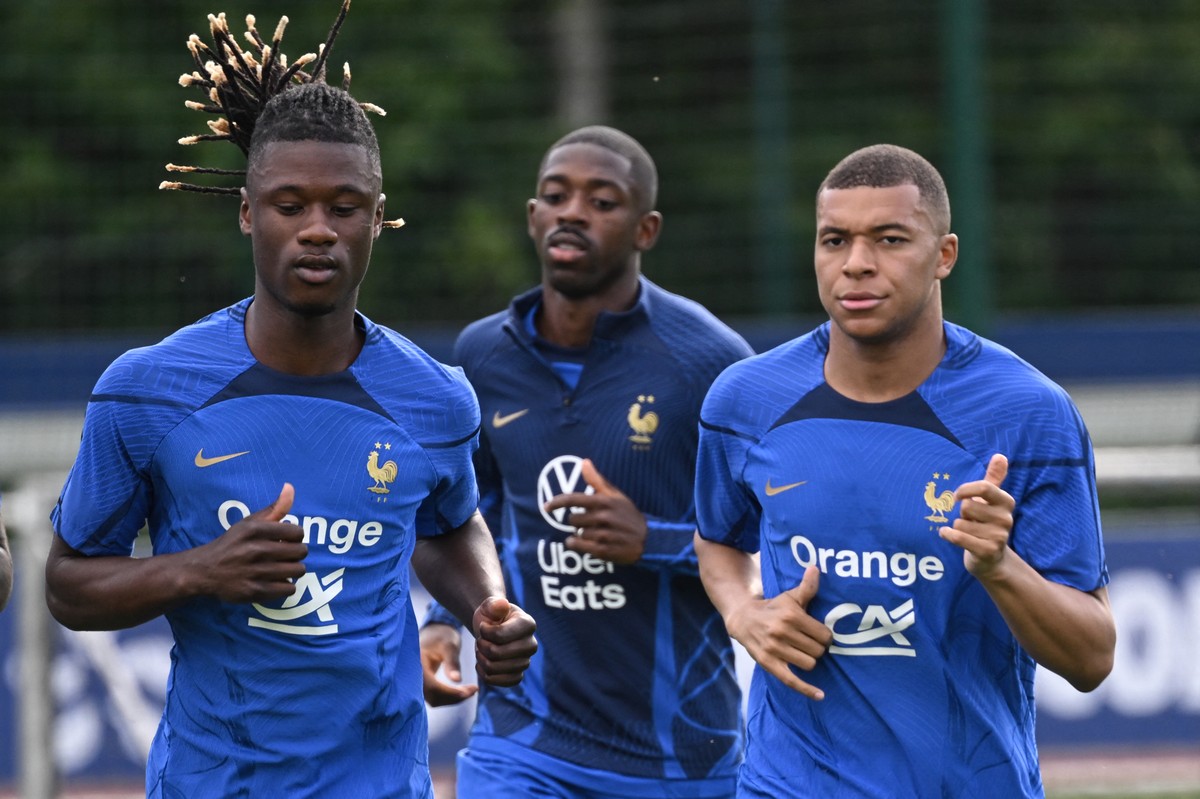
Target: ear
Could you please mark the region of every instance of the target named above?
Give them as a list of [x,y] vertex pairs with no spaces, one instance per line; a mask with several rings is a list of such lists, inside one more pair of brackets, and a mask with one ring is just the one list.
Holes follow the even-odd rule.
[[527,199],[527,233],[533,239],[535,235],[533,222],[533,218],[537,203],[538,202],[536,198]]
[[251,209],[249,198],[246,188],[242,187],[240,194],[241,198],[241,203],[239,211],[239,226],[243,235],[250,236],[252,228]]
[[386,195],[381,192],[378,197],[376,210],[374,216],[372,226],[372,238],[377,239],[382,232],[385,213]]
[[635,249],[640,252],[648,251],[654,246],[661,231],[662,223],[662,215],[656,211],[646,212],[640,219],[635,240]]
[[942,235],[939,246],[939,258],[935,275],[939,280],[948,277],[956,263],[958,254],[958,238],[956,234],[951,233]]

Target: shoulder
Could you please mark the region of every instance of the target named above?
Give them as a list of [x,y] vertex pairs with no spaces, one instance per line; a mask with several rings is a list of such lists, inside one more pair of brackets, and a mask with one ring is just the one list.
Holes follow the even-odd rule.
[[993,437],[1011,442],[1015,435],[1020,441],[1008,444],[1033,454],[1067,447],[1072,450],[1086,448],[1087,432],[1083,419],[1067,391],[1017,354],[1001,345],[960,328],[947,325],[948,352],[943,364],[920,391],[948,426],[965,440],[974,435],[985,437],[991,447]]
[[972,386],[979,402],[986,404],[1002,402],[1008,406],[1030,404],[1058,407],[1074,411],[1074,405],[1065,389],[1010,349],[956,325],[946,322],[948,349],[944,364],[944,376],[964,384],[958,390],[968,390],[964,386]]
[[441,363],[403,335],[389,328],[372,323],[367,320],[368,340],[362,354],[352,369],[366,390],[397,420],[406,419],[408,423],[443,431],[457,437],[468,435],[479,426],[479,409],[475,393],[460,368]]
[[156,344],[127,351],[110,364],[97,382],[93,398],[109,396],[139,397],[144,400],[182,403],[201,402],[227,382],[231,377],[251,364],[252,358],[245,344],[243,329],[238,320],[238,309],[244,310],[243,303],[216,312],[172,334]]
[[482,318],[468,324],[457,337],[454,349],[454,358],[456,362],[465,366],[476,363],[489,357],[496,349],[504,346],[509,339],[504,330],[506,320],[510,317],[511,311],[505,310]]
[[723,366],[753,355],[753,350],[741,335],[698,302],[663,289],[647,279],[643,279],[643,303],[652,328],[680,360],[718,363]]
[[827,349],[827,324],[767,351],[730,364],[715,380],[706,397],[702,411],[702,422],[709,425],[728,427],[746,434],[761,434],[795,403],[823,381],[823,366]]

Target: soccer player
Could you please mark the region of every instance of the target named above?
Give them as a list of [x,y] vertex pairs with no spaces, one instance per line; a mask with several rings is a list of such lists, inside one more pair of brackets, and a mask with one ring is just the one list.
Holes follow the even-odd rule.
[[[484,422],[477,465],[485,512],[499,517],[494,530],[510,593],[539,620],[539,650],[521,686],[483,687],[468,745],[457,757],[459,799],[508,796],[601,797],[729,797],[741,751],[740,701],[730,640],[699,579],[692,540],[695,524],[692,490],[700,405],[706,388],[725,366],[752,353],[745,341],[696,303],[667,292],[641,276],[640,256],[656,243],[662,222],[656,206],[657,178],[653,160],[638,142],[611,127],[585,127],[552,144],[538,168],[535,198],[528,201],[528,230],[541,264],[541,286],[515,298],[507,310],[471,324],[457,341],[456,354],[480,399]],[[460,700],[474,689],[436,679],[442,665],[452,681],[458,677],[457,631],[433,622],[421,630],[430,703]]]
[[738,797],[1040,797],[1043,793],[1034,738],[1034,670],[1038,662],[1087,692],[1099,685],[1112,668],[1115,634],[1109,603],[1091,445],[1081,418],[1065,392],[1013,353],[943,319],[939,288],[959,254],[943,180],[927,160],[907,149],[880,144],[852,153],[831,171],[817,192],[815,262],[818,293],[831,320],[804,336],[729,368],[714,384],[704,403],[697,480],[699,530],[696,543],[703,580],[732,634],[757,662],[749,699],[746,759],[739,775]]
[[[223,18],[215,20],[216,52],[205,50],[196,60],[229,56],[206,79],[226,115],[218,129],[249,138],[239,226],[251,241],[255,271],[254,295],[183,329],[156,345],[127,352],[104,371],[89,401],[80,451],[51,518],[57,534],[47,561],[47,598],[54,616],[71,629],[117,629],[165,614],[175,637],[167,702],[147,763],[146,792],[150,797],[432,797],[417,629],[410,597],[410,563],[422,583],[476,634],[481,678],[504,686],[518,683],[535,647],[532,618],[507,601],[493,542],[479,512],[471,461],[479,425],[478,403],[461,372],[437,363],[401,336],[358,314],[355,301],[384,218],[378,143],[362,108],[346,91],[326,85],[317,64],[298,81],[254,68],[275,59],[280,31],[267,53],[234,53]],[[153,557],[128,557],[140,528],[148,523]],[[221,93],[236,82],[249,111]]]
[[11,595],[13,584],[13,563],[5,527],[2,518],[0,518],[0,611],[5,608]]

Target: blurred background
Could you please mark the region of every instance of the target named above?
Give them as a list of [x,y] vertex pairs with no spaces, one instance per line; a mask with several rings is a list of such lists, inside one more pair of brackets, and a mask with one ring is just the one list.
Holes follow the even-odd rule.
[[[1054,677],[1039,676],[1039,738],[1050,795],[1200,797],[1200,311],[1200,0],[1007,0],[839,0],[562,0],[558,2],[355,0],[330,61],[352,63],[354,95],[389,111],[375,122],[382,148],[389,217],[405,217],[407,227],[381,235],[361,299],[361,310],[446,359],[456,331],[538,280],[523,217],[539,159],[552,140],[580,124],[609,123],[638,137],[658,162],[664,233],[642,265],[651,280],[706,304],[761,350],[806,331],[822,319],[811,275],[814,189],[826,172],[851,149],[885,140],[925,154],[947,177],[963,256],[946,289],[947,316],[1014,349],[1071,391],[1093,435],[1120,644],[1114,674],[1095,694],[1080,695]],[[0,488],[18,570],[14,601],[0,617],[0,796],[134,796],[164,694],[169,633],[160,623],[117,633],[72,634],[47,621],[39,576],[50,532],[47,518],[74,454],[90,387],[111,359],[252,293],[249,243],[237,232],[235,198],[157,191],[167,162],[241,168],[241,154],[227,143],[176,144],[181,136],[206,132],[207,116],[183,108],[201,96],[176,81],[193,67],[184,43],[191,32],[209,41],[206,14],[225,11],[239,37],[249,12],[268,36],[283,13],[292,17],[282,47],[292,60],[323,42],[339,2],[244,0],[214,6],[191,0],[30,0],[0,3],[0,213],[10,231],[0,254]],[[431,713],[432,762],[444,774],[469,722],[471,707]]]

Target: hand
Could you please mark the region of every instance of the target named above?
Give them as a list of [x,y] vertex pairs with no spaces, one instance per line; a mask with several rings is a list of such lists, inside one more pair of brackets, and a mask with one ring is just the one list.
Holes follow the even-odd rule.
[[635,563],[644,553],[647,526],[645,518],[630,499],[601,475],[590,459],[583,459],[582,476],[595,492],[591,494],[579,493],[564,494],[553,498],[544,506],[548,512],[561,508],[577,508],[583,511],[570,514],[568,523],[578,528],[577,534],[568,538],[565,545],[570,549],[618,564],[627,565]]
[[820,571],[814,566],[808,566],[800,584],[768,600],[750,599],[725,618],[728,633],[743,645],[756,662],[768,672],[793,689],[815,700],[824,699],[824,692],[797,677],[790,667],[794,666],[810,672],[827,650],[832,641],[832,631],[807,613],[807,607],[818,591]]
[[480,679],[491,685],[510,687],[520,682],[538,646],[535,636],[536,624],[531,616],[503,597],[493,596],[484,600],[475,611],[472,621],[473,632],[476,640],[476,668]]
[[[460,684],[462,679],[460,661],[461,635],[456,628],[446,624],[434,623],[426,626],[420,631],[420,649],[423,677],[423,690],[426,701],[430,706],[435,707],[459,703],[477,694],[478,686]],[[439,680],[437,674],[439,667],[453,684]]]
[[294,487],[285,482],[278,498],[272,503],[238,522],[217,539],[189,551],[195,568],[202,570],[205,580],[205,593],[229,603],[263,602],[288,597],[296,591],[293,581],[306,573],[303,561],[307,554],[307,547],[303,542],[303,532],[299,526],[279,521],[290,511],[294,497]]
[[964,549],[964,567],[978,578],[986,577],[1000,566],[1009,550],[1008,545],[1013,525],[1014,498],[1000,488],[1007,474],[1008,462],[1004,455],[995,453],[990,460],[984,479],[963,484],[955,493],[955,498],[961,502],[959,518],[952,525],[939,528],[939,537]]

